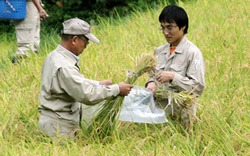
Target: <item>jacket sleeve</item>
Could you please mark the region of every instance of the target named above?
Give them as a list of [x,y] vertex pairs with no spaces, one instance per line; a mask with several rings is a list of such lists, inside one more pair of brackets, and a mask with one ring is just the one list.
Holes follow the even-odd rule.
[[83,78],[85,77],[81,74],[80,74],[76,67],[70,67],[66,66],[68,67],[62,67],[58,70],[58,74],[57,75],[60,86],[66,93],[77,101],[88,105],[92,105],[100,102],[105,99],[113,96],[117,96],[119,93],[119,89],[118,85],[112,85],[108,86],[96,84],[95,81],[89,79]]
[[178,88],[182,90],[193,91],[194,89],[194,94],[195,92],[197,96],[201,95],[204,89],[204,63],[203,58],[201,52],[197,51],[194,51],[190,56],[188,65],[185,77],[177,73],[175,73],[174,77],[171,83],[171,84],[173,87]]

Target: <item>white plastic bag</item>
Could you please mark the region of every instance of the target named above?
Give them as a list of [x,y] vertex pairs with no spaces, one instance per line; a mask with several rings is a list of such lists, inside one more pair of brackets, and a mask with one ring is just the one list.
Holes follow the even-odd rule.
[[164,123],[168,122],[164,110],[156,106],[152,93],[152,92],[147,89],[143,88],[139,86],[134,86],[129,95],[124,98],[123,104],[120,115],[119,120],[124,121],[130,122],[145,123],[153,123],[155,124],[160,123]]
[[[139,86],[134,86],[129,95],[124,98],[123,104],[120,115],[119,120],[122,121],[130,122],[145,123],[153,123],[155,124],[160,123],[164,123],[168,122],[167,118],[166,118],[164,110],[156,106],[155,102],[153,98],[152,92],[146,89]],[[103,103],[102,101],[100,104],[94,105],[92,106],[82,105],[82,123],[83,125],[88,127],[91,123],[92,118],[97,114],[101,107]]]

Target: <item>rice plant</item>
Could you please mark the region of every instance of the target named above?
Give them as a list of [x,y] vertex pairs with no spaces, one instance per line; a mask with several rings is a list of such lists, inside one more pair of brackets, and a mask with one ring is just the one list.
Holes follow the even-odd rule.
[[[62,156],[77,155],[95,156],[106,155],[114,156],[121,155],[154,155],[158,156],[173,155],[199,155],[203,156],[216,155],[250,155],[250,86],[249,82],[250,68],[249,62],[250,58],[249,48],[250,38],[250,26],[249,1],[245,0],[238,2],[231,0],[203,0],[199,1],[177,1],[188,13],[190,22],[188,36],[189,40],[195,43],[202,51],[205,63],[205,75],[206,83],[204,92],[198,101],[197,114],[198,121],[195,127],[195,135],[183,136],[174,125],[168,124],[153,125],[121,122],[115,130],[115,135],[108,137],[114,141],[108,144],[97,143],[99,138],[91,138],[79,137],[72,143],[61,146],[40,134],[37,129],[39,97],[42,64],[47,54],[54,49],[61,39],[56,34],[56,30],[45,28],[47,33],[42,33],[41,44],[41,53],[24,60],[20,64],[13,66],[9,57],[14,51],[16,47],[15,34],[0,34],[0,151],[1,155],[58,155]],[[155,8],[144,12],[138,11],[133,13],[129,16],[112,23],[109,19],[102,19],[98,24],[93,26],[93,33],[101,40],[100,44],[90,43],[80,57],[79,65],[81,69],[81,73],[87,78],[98,80],[111,79],[114,83],[126,80],[125,69],[134,69],[135,63],[130,59],[145,53],[151,53],[158,46],[167,42],[159,30],[158,16],[166,4],[157,4]],[[135,84],[144,85],[148,77],[145,74],[136,80]]]
[[[121,110],[123,101],[124,100],[124,96],[119,96],[115,97],[112,97],[106,100],[104,104],[101,107],[97,114],[93,119],[92,124],[90,127],[90,133],[97,133],[101,140],[107,137],[112,135],[117,126],[117,119],[119,118],[119,114]],[[136,59],[136,63],[134,71],[130,71],[131,73],[127,75],[126,81],[125,82],[130,84],[134,84],[134,83],[139,77],[145,73],[148,73],[153,72],[155,67],[156,63],[155,59],[153,55],[145,54],[143,54],[143,55]]]

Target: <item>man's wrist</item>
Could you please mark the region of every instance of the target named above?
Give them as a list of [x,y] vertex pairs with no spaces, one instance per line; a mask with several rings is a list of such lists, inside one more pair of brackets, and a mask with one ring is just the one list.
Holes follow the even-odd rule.
[[172,72],[171,80],[168,82],[172,83],[173,79],[174,81],[175,72]]
[[152,81],[148,81],[145,85],[145,89],[150,83],[155,83],[156,85],[155,81],[151,80]]

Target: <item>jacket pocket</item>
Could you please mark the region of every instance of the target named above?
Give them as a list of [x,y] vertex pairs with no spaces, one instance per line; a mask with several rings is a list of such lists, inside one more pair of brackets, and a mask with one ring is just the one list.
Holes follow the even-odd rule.
[[80,106],[81,105],[77,102],[75,103],[73,103],[71,107],[71,112],[74,113],[78,110],[79,110]]
[[164,64],[159,64],[155,67],[157,71],[158,70],[162,70],[166,67],[165,66]]
[[184,65],[180,64],[172,64],[170,67],[171,70],[177,72],[177,73],[184,72],[186,67]]

